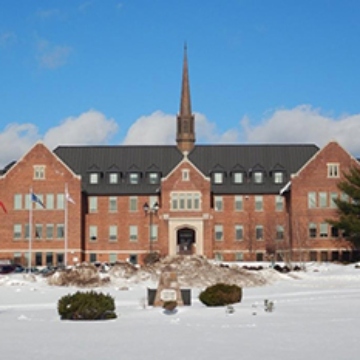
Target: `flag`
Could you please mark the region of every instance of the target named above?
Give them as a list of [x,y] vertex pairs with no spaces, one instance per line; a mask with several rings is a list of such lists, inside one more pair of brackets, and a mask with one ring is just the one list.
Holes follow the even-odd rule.
[[38,196],[36,196],[32,191],[31,194],[31,201],[37,203],[43,207],[44,208],[45,208],[44,204],[41,201]]
[[75,204],[75,201],[73,200],[68,192],[66,192],[65,195],[65,197],[67,201],[72,203]]
[[1,200],[0,203],[0,207],[2,208],[5,213],[7,213],[6,207],[5,206],[3,202]]

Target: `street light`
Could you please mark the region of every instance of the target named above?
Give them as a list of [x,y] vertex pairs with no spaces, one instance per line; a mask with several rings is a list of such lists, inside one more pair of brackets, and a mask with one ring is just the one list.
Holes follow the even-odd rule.
[[149,206],[147,202],[143,205],[143,209],[145,213],[145,215],[149,215],[149,250],[151,254],[153,252],[152,245],[152,235],[153,219],[153,215],[157,213],[159,209],[159,205],[158,202],[156,202],[151,206]]

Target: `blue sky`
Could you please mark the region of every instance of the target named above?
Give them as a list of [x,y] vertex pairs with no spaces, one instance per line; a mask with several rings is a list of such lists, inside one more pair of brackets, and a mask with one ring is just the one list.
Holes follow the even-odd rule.
[[337,139],[353,156],[360,156],[360,73],[359,69],[360,47],[360,0],[229,0],[225,1],[163,0],[0,0],[0,167],[20,157],[38,140],[43,140],[51,149],[61,144],[175,144],[175,117],[179,108],[181,76],[184,43],[187,42],[193,111],[196,115],[197,143],[314,143],[321,146],[331,139]]

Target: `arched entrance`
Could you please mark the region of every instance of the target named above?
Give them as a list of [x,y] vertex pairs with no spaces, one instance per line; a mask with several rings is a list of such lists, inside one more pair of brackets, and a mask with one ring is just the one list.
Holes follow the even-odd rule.
[[177,254],[180,255],[189,255],[193,254],[193,246],[195,242],[195,231],[189,228],[182,228],[177,231]]

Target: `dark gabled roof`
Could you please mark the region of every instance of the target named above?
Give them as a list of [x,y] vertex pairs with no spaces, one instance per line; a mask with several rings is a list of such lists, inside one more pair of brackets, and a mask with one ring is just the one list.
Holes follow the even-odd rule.
[[[274,145],[270,144],[262,145],[199,145],[195,146],[188,156],[189,160],[193,162],[196,167],[207,176],[210,176],[214,168],[220,164],[228,175],[224,180],[223,184],[212,184],[212,191],[217,194],[255,194],[278,193],[281,188],[290,180],[290,176],[298,171],[320,148],[312,144],[287,145],[285,144]],[[235,167],[245,169],[247,177],[242,184],[233,184],[231,175]],[[261,168],[265,173],[263,184],[256,184],[251,181],[252,170],[256,168]],[[285,176],[283,184],[275,184],[272,175],[273,169],[282,169]]]
[[[145,176],[149,171],[149,169],[157,169],[165,177],[183,158],[183,156],[176,146],[60,146],[53,152],[77,174],[82,176],[82,188],[87,194],[100,195],[105,194],[109,195],[134,194],[156,194],[160,185],[158,184],[149,184]],[[114,169],[122,175],[119,184],[109,184],[108,177],[109,169]],[[99,184],[89,184],[89,169],[96,167],[96,171],[101,173]],[[127,180],[127,174],[132,171],[141,173],[139,184],[129,184]]]

